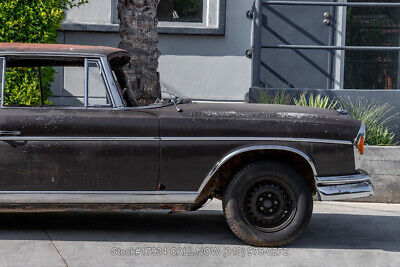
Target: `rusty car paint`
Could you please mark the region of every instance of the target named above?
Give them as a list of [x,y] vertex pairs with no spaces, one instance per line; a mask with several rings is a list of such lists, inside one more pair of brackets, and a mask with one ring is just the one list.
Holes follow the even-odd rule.
[[114,58],[121,57],[129,58],[130,57],[128,52],[124,50],[116,48],[100,46],[87,46],[81,45],[59,44],[52,44],[12,43],[0,43],[0,54],[11,55],[16,53],[21,54],[39,55],[42,54],[53,54],[76,55],[80,54],[85,55],[99,55],[106,56],[110,61]]

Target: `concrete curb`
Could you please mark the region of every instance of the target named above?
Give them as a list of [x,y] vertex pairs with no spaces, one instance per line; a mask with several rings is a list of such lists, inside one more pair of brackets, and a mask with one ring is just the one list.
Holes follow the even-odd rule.
[[400,146],[389,147],[375,146],[365,146],[365,153],[361,168],[368,172],[371,176],[372,181],[375,189],[375,194],[373,197],[356,200],[354,201],[361,202],[395,203],[400,203]]

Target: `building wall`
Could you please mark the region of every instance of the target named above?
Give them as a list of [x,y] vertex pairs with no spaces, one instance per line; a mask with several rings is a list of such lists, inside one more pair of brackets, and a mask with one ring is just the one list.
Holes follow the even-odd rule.
[[86,23],[103,25],[112,24],[115,22],[114,10],[115,2],[111,0],[89,0],[88,3],[81,7],[70,10],[66,15],[65,22],[68,23]]
[[[245,55],[245,51],[250,48],[251,32],[251,22],[246,16],[246,11],[251,8],[252,0],[226,0],[226,8],[225,35],[187,34],[159,34],[159,49],[162,54],[159,61],[159,69],[162,88],[180,96],[204,100],[243,101],[250,88],[251,62]],[[119,41],[118,28],[116,23],[115,0],[90,0],[88,5],[70,10],[63,25],[64,30],[60,31],[59,42],[71,44],[118,46]],[[76,24],[85,24],[92,27],[76,27]]]
[[[265,5],[262,12],[263,16],[261,32],[262,45],[261,56],[260,84],[263,89],[257,88],[250,88],[249,97],[251,102],[260,102],[260,95],[264,94],[266,90],[273,94],[283,92],[297,96],[306,91],[315,95],[320,94],[345,101],[350,98],[353,103],[357,101],[369,101],[388,104],[391,110],[388,115],[394,117],[388,124],[389,129],[396,134],[398,143],[400,140],[400,89],[385,90],[371,87],[367,88],[360,86],[344,90],[345,54],[349,55],[351,51],[316,49],[295,49],[291,47],[281,48],[286,45],[333,46],[340,46],[349,45],[349,39],[346,43],[346,33],[346,7],[315,6],[273,5]],[[371,75],[354,75],[357,81],[361,79],[369,79]],[[324,13],[329,13],[331,23],[324,24]],[[342,0],[311,0],[308,2],[337,2]],[[367,52],[363,57],[359,57],[358,61],[367,61],[370,65],[375,62],[368,62]],[[373,46],[376,40],[372,40],[368,46]],[[392,46],[396,46],[396,43],[388,42]],[[368,39],[368,35],[363,36]]]

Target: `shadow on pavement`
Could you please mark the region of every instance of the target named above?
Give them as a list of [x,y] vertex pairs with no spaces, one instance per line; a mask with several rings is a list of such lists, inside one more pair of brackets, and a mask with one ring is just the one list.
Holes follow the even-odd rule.
[[[132,242],[159,243],[217,244],[222,245],[245,245],[233,235],[225,222],[222,212],[215,210],[201,210],[193,213],[181,213],[168,215],[164,212],[112,212],[108,213],[98,212],[32,213],[4,213],[0,215],[0,235],[3,240],[38,240],[47,239],[42,230],[47,231],[53,240],[66,241]],[[305,234],[288,247],[293,248],[330,249],[374,249],[390,251],[400,251],[400,216],[385,216],[314,213],[310,224]]]

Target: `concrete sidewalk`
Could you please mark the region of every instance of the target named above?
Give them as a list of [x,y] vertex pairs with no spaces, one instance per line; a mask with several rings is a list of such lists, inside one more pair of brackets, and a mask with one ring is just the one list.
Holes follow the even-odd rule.
[[307,266],[400,266],[400,204],[381,204],[333,202],[328,203],[316,202],[313,217],[306,233],[294,243],[284,249],[257,249],[246,245],[234,237],[226,224],[222,214],[220,201],[214,201],[198,212],[166,215],[166,212],[147,212],[93,213],[84,212],[33,214],[0,214],[0,266],[125,266],[129,265],[148,266],[154,264],[174,266],[185,264],[212,266],[232,265]]

